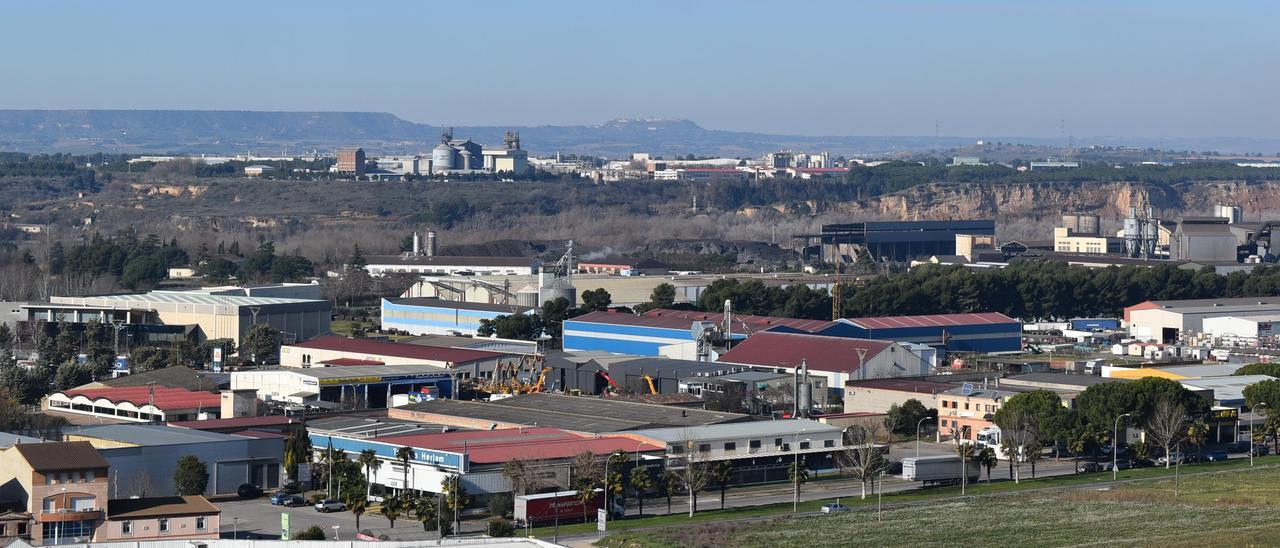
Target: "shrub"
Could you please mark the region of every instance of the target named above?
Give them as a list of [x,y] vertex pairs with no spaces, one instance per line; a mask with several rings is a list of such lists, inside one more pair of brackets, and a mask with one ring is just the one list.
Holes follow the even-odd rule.
[[312,525],[312,526],[304,530],[296,532],[292,535],[291,540],[326,540],[326,535],[322,528],[317,525]]
[[504,518],[498,517],[494,517],[487,520],[486,527],[486,534],[492,537],[510,537],[514,535],[515,529],[513,522]]

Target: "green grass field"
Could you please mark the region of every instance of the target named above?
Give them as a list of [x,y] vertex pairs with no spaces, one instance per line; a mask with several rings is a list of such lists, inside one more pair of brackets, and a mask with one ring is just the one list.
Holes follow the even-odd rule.
[[[1020,493],[1014,488],[1005,488],[1004,496],[966,498],[911,496],[885,497],[886,503],[917,502],[921,504],[885,510],[879,523],[873,506],[864,505],[844,515],[748,519],[615,533],[599,544],[610,547],[729,546],[809,547],[824,546],[907,546],[1010,545],[1062,546],[1095,545],[1148,546],[1237,546],[1280,544],[1280,523],[1274,520],[1280,495],[1273,487],[1280,481],[1280,468],[1247,469],[1246,465],[1215,468],[1191,467],[1182,470],[1189,473],[1221,470],[1212,474],[1181,477],[1177,486],[1178,495],[1175,500],[1175,482],[1154,470],[1141,470],[1130,479],[1151,478],[1110,488],[1078,487],[1086,481],[1028,481],[1020,485],[1059,488]],[[720,520],[752,517],[745,512],[741,515],[724,514]],[[984,486],[969,490],[971,494],[988,492]],[[1013,484],[992,484],[992,489]],[[1103,477],[1089,474],[1094,482]]]

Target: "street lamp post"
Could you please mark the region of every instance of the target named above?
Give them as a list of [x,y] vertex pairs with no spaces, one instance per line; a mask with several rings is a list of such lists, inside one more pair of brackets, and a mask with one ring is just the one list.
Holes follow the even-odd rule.
[[1251,410],[1249,440],[1249,447],[1250,467],[1253,467],[1254,463],[1254,431],[1256,419],[1257,408],[1261,406],[1266,406],[1266,402],[1259,402],[1253,406]]
[[930,417],[927,416],[918,421],[917,427],[917,433],[915,447],[916,445],[916,455],[917,459],[920,455],[919,454],[921,431],[922,427],[924,421],[928,420]]
[[238,517],[233,517],[233,539],[238,539]]
[[605,520],[608,521],[608,517],[611,509],[611,488],[609,480],[609,465],[613,454],[611,453],[605,458],[604,470],[604,474],[602,483],[604,487],[604,496]]
[[884,469],[882,468],[879,474],[879,486],[877,489],[877,522],[881,522],[882,520],[881,516],[882,508],[881,502],[882,498],[883,484],[883,480],[885,473]]
[[1112,440],[1113,448],[1113,481],[1117,479],[1118,445],[1119,445],[1118,434],[1118,424],[1121,418],[1133,415],[1130,413],[1125,413],[1116,417],[1113,429],[1113,436]]
[[[798,466],[799,452],[799,435],[803,430],[795,434],[792,450],[794,456],[792,476],[793,474],[793,514],[798,510],[798,498],[799,486],[800,470]],[[809,442],[810,440],[806,438],[804,441]]]

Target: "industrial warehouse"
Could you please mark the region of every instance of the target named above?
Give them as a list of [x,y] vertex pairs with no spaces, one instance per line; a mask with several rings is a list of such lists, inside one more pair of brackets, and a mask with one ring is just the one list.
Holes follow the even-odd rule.
[[530,313],[535,308],[523,306],[499,304],[459,302],[427,298],[381,299],[381,315],[383,329],[400,331],[414,335],[438,334],[443,335],[476,335],[482,320],[492,320],[501,315],[521,315]]
[[329,301],[319,299],[319,286],[312,284],[282,284],[275,286],[240,288],[215,287],[198,290],[153,291],[139,294],[106,295],[91,297],[52,297],[48,304],[26,304],[22,306],[29,322],[59,322],[82,323],[95,320],[105,323],[118,323],[127,332],[149,333],[157,331],[152,326],[177,327],[181,336],[197,342],[226,338],[238,343],[253,325],[264,324],[282,333],[287,333],[295,340],[304,340],[329,332],[332,308]]
[[[1047,392],[1071,410],[1093,386],[1128,386],[1145,377],[1171,380],[1208,406],[1203,420],[1213,443],[1228,444],[1265,417],[1251,406],[1245,391],[1272,378],[1262,374],[1235,375],[1239,351],[1266,355],[1280,311],[1269,297],[1142,302],[1126,308],[1124,317],[1072,317],[1026,323],[997,312],[854,317],[808,313],[809,319],[735,313],[736,297],[709,305],[703,296],[722,276],[670,272],[657,261],[612,256],[579,262],[572,241],[554,263],[534,257],[471,257],[439,255],[436,235],[428,230],[425,244],[416,232],[402,255],[372,257],[369,273],[401,285],[358,314],[343,309],[341,324],[311,318],[333,314],[316,283],[161,290],[138,294],[63,298],[16,307],[18,320],[37,327],[108,322],[124,334],[114,376],[54,392],[40,400],[42,412],[70,421],[56,436],[94,444],[116,471],[122,496],[141,494],[150,474],[165,474],[160,488],[170,489],[178,457],[195,456],[209,469],[209,496],[303,484],[302,491],[327,495],[336,487],[322,483],[336,451],[361,464],[368,503],[449,492],[449,479],[459,477],[473,511],[521,488],[508,474],[514,459],[533,469],[552,499],[575,487],[585,455],[610,461],[623,476],[677,477],[693,463],[715,471],[724,489],[787,482],[798,465],[818,476],[848,476],[852,455],[883,451],[902,459],[901,439],[950,456],[955,442],[989,443],[999,410],[1026,393]],[[870,242],[844,242],[854,233],[836,232],[818,253],[921,253],[940,250],[944,232],[953,231],[954,257],[933,253],[916,267],[1002,268],[998,262],[971,259],[1003,249],[982,225],[927,225],[915,235],[904,226],[862,227]],[[218,372],[171,365],[145,372],[129,362],[135,346],[205,341],[258,325],[272,326],[276,357]],[[830,293],[836,278],[827,274],[758,274],[735,276],[737,282]],[[1084,214],[1060,237],[1079,257],[1115,244]],[[519,340],[480,335],[503,316],[525,316],[537,330]],[[280,447],[303,434],[317,459],[290,476]],[[910,432],[889,424],[909,406],[925,408]],[[565,319],[545,323],[544,303],[563,299]],[[671,284],[672,304],[651,308],[654,288]],[[579,299],[583,287],[610,292],[609,303]],[[1120,438],[1136,444],[1145,432],[1135,426]],[[618,498],[610,510],[626,516],[628,503]],[[1196,229],[1187,228],[1188,243],[1201,247]],[[223,353],[244,352],[225,344]]]

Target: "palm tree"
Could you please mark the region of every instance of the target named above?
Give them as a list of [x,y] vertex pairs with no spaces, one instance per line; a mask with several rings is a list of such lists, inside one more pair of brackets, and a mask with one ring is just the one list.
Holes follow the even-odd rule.
[[720,495],[721,509],[724,509],[725,505],[726,491],[729,484],[732,480],[732,466],[729,461],[721,461],[712,467],[711,472],[711,476],[712,482],[718,486],[720,491]]
[[652,479],[648,471],[643,468],[633,468],[630,475],[630,484],[633,489],[639,505],[639,514],[643,517],[643,504],[645,492],[653,487]]
[[360,452],[357,461],[365,470],[366,483],[367,487],[366,492],[366,499],[370,498],[371,494],[371,488],[373,481],[372,472],[377,470],[381,465],[375,450],[371,449],[365,449]]
[[416,519],[423,525],[424,531],[430,531],[435,525],[437,506],[437,498],[434,496],[420,496],[414,500],[413,509]]
[[977,454],[975,458],[979,465],[985,468],[987,472],[987,481],[989,485],[991,482],[991,471],[994,466],[998,464],[998,459],[994,448],[985,445]]
[[360,520],[367,507],[367,501],[365,500],[356,499],[349,501],[349,508],[355,518],[356,526],[356,530],[360,532]]
[[383,501],[380,511],[383,516],[388,520],[391,528],[394,528],[395,520],[401,517],[405,509],[405,505],[403,499],[399,496],[394,496]]
[[407,492],[409,488],[409,472],[410,462],[413,457],[414,453],[413,449],[407,446],[401,446],[396,450],[395,455],[396,459],[399,460],[402,466],[403,474],[403,489]]
[[962,443],[957,443],[956,454],[962,458],[961,477],[961,495],[964,496],[968,478],[967,469],[967,463],[974,458],[974,446],[966,441]]
[[1203,419],[1197,419],[1189,425],[1187,433],[1188,439],[1191,443],[1197,447],[1197,456],[1201,458],[1203,446],[1207,441],[1208,434],[1210,429]]

